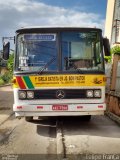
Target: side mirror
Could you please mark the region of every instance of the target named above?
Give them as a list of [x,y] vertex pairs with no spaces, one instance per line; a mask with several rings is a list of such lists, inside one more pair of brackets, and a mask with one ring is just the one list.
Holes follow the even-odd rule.
[[109,39],[107,38],[103,38],[103,44],[104,48],[105,56],[110,56],[110,46]]
[[9,59],[10,47],[10,42],[6,42],[8,43],[4,42],[3,45],[3,58],[4,60],[8,60]]

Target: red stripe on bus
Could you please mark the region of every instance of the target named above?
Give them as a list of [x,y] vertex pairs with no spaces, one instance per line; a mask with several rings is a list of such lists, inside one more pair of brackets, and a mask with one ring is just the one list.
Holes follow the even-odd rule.
[[22,89],[26,89],[26,87],[21,77],[16,77],[18,83],[20,88]]

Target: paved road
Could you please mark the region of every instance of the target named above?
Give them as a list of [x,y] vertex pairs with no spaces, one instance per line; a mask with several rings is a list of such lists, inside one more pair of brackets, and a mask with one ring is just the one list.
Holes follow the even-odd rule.
[[64,122],[64,131],[63,131],[65,139],[66,151],[67,154],[76,154],[85,153],[90,154],[88,153],[95,154],[111,154],[120,153],[120,127],[114,122],[107,117],[105,116],[93,116],[90,122],[86,122],[81,120],[78,118],[68,120]]
[[[46,157],[47,160],[49,154],[55,154],[56,152],[56,131],[55,124],[53,124],[49,121],[42,121],[42,120],[35,123],[29,123],[27,122],[23,119],[20,120],[16,119],[12,116],[5,124],[0,127],[0,131],[2,131],[1,138],[0,149],[0,153],[3,154],[40,154]],[[7,136],[3,136],[3,134],[5,135]]]
[[[114,122],[105,116],[93,116],[90,122],[86,122],[86,121],[78,117],[72,117],[64,118],[64,117],[52,119],[40,120],[36,120],[32,123],[26,122],[23,117],[21,120],[15,119],[14,115],[7,120],[4,124],[0,125],[0,154],[4,155],[5,154],[17,154],[15,155],[21,154],[30,158],[34,156],[30,154],[38,154],[43,157],[40,159],[54,159],[58,158],[57,153],[61,153],[61,158],[75,159],[75,156],[82,154],[111,154],[120,153],[120,127]],[[7,106],[8,101],[5,101],[3,105]],[[6,93],[7,97],[12,95]],[[35,156],[39,155],[34,155]]]
[[[85,154],[99,154],[112,154],[119,153],[120,155],[120,127],[112,121],[107,118],[108,117],[103,116],[97,117],[99,116],[93,116],[90,123],[82,120],[79,118],[62,118],[59,120],[63,122],[62,129],[62,138],[64,138],[63,153],[62,157],[69,157],[69,158],[74,155]],[[56,120],[37,120],[33,123],[26,122],[24,119],[18,120],[14,118],[14,116],[13,115],[10,119],[1,126],[0,127],[0,154],[39,154],[43,155],[47,160],[52,154],[55,158],[57,155],[57,148],[59,148],[61,144],[56,138],[60,138],[56,135],[58,134],[56,127]]]
[[7,86],[5,87],[0,87],[0,124],[6,120],[12,112],[13,100],[13,94],[12,87],[11,86]]

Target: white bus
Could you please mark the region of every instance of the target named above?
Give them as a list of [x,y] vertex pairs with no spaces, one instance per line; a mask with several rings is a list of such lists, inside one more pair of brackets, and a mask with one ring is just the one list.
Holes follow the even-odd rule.
[[[104,60],[103,47],[107,54],[109,54],[109,47],[107,39],[103,39],[101,29],[93,28],[89,28],[49,27],[29,27],[16,30],[15,44],[16,48],[15,55],[14,78],[14,103],[13,108],[16,117],[24,117],[28,120],[32,120],[33,117],[52,116],[79,116],[83,115],[87,117],[88,121],[92,115],[103,115],[106,108],[105,99],[105,80],[106,82],[105,73]],[[4,53],[4,57],[6,55],[9,53]]]

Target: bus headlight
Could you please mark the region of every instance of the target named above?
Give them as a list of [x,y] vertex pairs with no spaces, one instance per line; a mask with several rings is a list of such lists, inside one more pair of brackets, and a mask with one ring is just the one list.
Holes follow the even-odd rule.
[[101,96],[101,90],[95,90],[94,93],[94,97],[96,97],[100,98]]
[[93,90],[87,90],[87,97],[90,97],[88,98],[93,97]]
[[33,99],[34,97],[34,92],[32,91],[27,91],[27,98],[29,99]]
[[19,91],[19,99],[25,99],[26,97],[26,92],[24,91]]

